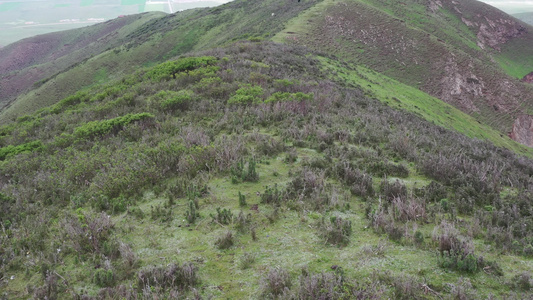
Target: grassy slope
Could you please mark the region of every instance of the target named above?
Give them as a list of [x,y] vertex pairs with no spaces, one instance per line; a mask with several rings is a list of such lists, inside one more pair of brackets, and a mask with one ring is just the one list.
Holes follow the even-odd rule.
[[[41,151],[12,156],[0,163],[3,179],[0,193],[14,197],[16,205],[4,198],[0,223],[13,226],[0,234],[1,250],[7,259],[0,266],[2,277],[11,279],[0,283],[7,298],[28,298],[36,291],[57,291],[60,298],[71,298],[77,295],[97,296],[108,285],[114,290],[137,288],[137,274],[148,267],[190,261],[197,265],[200,283],[194,286],[202,296],[220,298],[262,298],[262,280],[272,268],[287,269],[296,292],[302,267],[306,266],[311,273],[332,273],[331,266],[342,266],[346,282],[356,282],[376,298],[436,298],[505,296],[518,298],[530,296],[530,291],[515,286],[516,275],[533,269],[533,260],[522,256],[520,232],[530,238],[529,226],[517,232],[516,243],[491,240],[498,232],[491,219],[506,215],[515,200],[504,195],[519,193],[532,161],[434,125],[413,113],[393,110],[389,106],[416,109],[415,105],[425,108],[420,114],[438,124],[440,120],[430,108],[454,111],[419,92],[361,67],[340,66],[330,59],[315,56],[306,50],[268,43],[239,43],[228,48],[213,50],[203,55],[218,55],[217,72],[184,72],[158,80],[150,79],[155,69],[142,70],[124,81],[114,81],[107,85],[96,85],[78,102],[70,100],[0,128],[1,147],[40,139],[44,145]],[[474,240],[476,254],[500,265],[505,275],[496,277],[490,269],[470,273],[439,267],[433,232],[443,219],[454,224],[465,238]],[[412,201],[424,204],[428,219],[392,222],[388,226],[398,226],[402,238],[393,240],[367,214],[379,211],[387,196],[381,190],[384,176],[390,181],[398,179],[407,187]],[[112,249],[122,243],[127,243],[136,259],[130,266],[123,250],[118,257],[98,249],[73,251],[75,241],[89,242],[68,228],[95,216],[103,208],[115,225],[105,247]],[[285,199],[274,215],[276,205],[262,203],[258,194],[277,182],[282,190],[299,177],[302,169],[324,175],[326,184],[320,183],[328,200],[316,209],[317,195]],[[312,100],[295,103],[229,105],[228,100],[245,84],[263,87],[263,99],[278,91],[312,93]],[[76,129],[92,121],[105,120],[129,113],[153,112],[155,121],[134,123],[91,138],[76,139]],[[317,222],[332,215],[352,221],[352,231],[347,246],[328,245],[317,233]],[[364,197],[349,192],[352,187],[337,173],[350,165],[373,177],[374,196]],[[230,168],[239,158],[257,157],[259,182],[232,183]],[[191,90],[195,97],[183,111],[161,109],[157,94],[162,90],[180,91]],[[218,207],[251,214],[251,226],[239,234],[235,224],[221,225],[211,220]],[[184,216],[190,197],[185,196],[185,188],[208,185],[208,192],[198,197],[200,218],[189,227]],[[430,200],[422,190],[432,181],[444,183],[447,201]],[[235,245],[227,250],[218,250],[213,242],[228,230],[235,232]],[[96,272],[104,268],[112,270],[115,278],[108,284],[97,284]],[[380,163],[405,166],[409,173],[406,177],[389,171],[380,171]],[[456,160],[459,154],[461,161],[443,174],[453,178],[450,183],[437,178],[437,170]],[[499,181],[503,188],[492,187],[502,198],[481,188],[487,177]],[[245,252],[256,256],[247,270],[240,267]],[[67,281],[46,281],[46,269],[62,276]],[[394,104],[393,93],[398,89],[406,95],[401,104]],[[112,212],[111,205],[125,200],[129,208]],[[332,70],[340,74],[338,86],[327,79]],[[247,196],[247,205],[240,208],[237,197],[239,191]],[[118,93],[105,97],[97,96],[110,88],[118,88]],[[529,215],[515,221],[531,226]],[[413,233],[421,232],[422,242],[414,242]],[[438,294],[424,294],[424,284]],[[258,240],[253,241],[249,229],[254,227]],[[469,127],[456,119],[451,126]],[[158,207],[163,208],[163,217],[152,212]],[[484,129],[472,128],[470,133],[475,136]],[[430,171],[424,166],[436,158]],[[450,203],[452,210],[443,210],[444,203]],[[501,209],[497,215],[486,210]],[[168,291],[157,295],[168,298]],[[155,283],[151,293],[158,293]],[[258,211],[250,209],[258,203]]]
[[[66,31],[39,36],[20,41],[2,49],[0,62],[5,72],[1,74],[0,84],[4,87],[0,95],[0,104],[2,108],[12,102],[16,96],[24,95],[26,91],[35,96],[30,90],[38,88],[49,80],[94,56],[116,46],[122,45],[126,36],[143,24],[163,15],[159,13],[151,13],[142,15],[128,16],[85,28]],[[65,92],[71,93],[77,91],[70,85],[66,84],[55,89],[65,89]],[[48,96],[44,93],[40,93],[35,102],[38,103]],[[17,105],[12,111],[18,110]]]
[[[406,5],[397,1],[326,1],[290,22],[285,30],[275,36],[274,41],[305,45],[323,52],[335,54],[344,59],[367,67],[406,84],[420,89],[453,105],[470,114],[480,121],[505,134],[508,132],[516,114],[531,102],[529,95],[531,88],[519,83],[517,79],[533,70],[527,51],[532,43],[530,34],[514,39],[502,46],[502,52],[496,53],[490,49],[482,51],[477,44],[477,32],[462,21],[462,17],[474,22],[481,22],[476,15],[468,13],[482,10],[490,17],[503,18],[503,13],[474,1],[469,1],[459,4],[460,14],[452,8],[448,2],[434,13],[424,4],[413,2]],[[442,83],[447,76],[454,76],[458,74],[473,74],[484,81],[485,96],[472,96],[465,91],[461,96],[449,95],[450,87]],[[513,87],[510,92],[501,84],[503,78],[507,78]],[[454,63],[457,71],[449,72],[450,62]],[[496,111],[493,105],[501,105],[505,109]],[[495,60],[499,63],[486,63]]]
[[285,22],[296,16],[302,11],[320,1],[307,1],[303,4],[287,6],[284,2],[271,0],[269,1],[235,1],[215,8],[194,10],[178,13],[154,20],[136,28],[134,32],[129,31],[122,41],[123,45],[103,52],[94,53],[95,57],[81,62],[73,67],[55,76],[39,87],[26,94],[21,95],[12,106],[1,112],[0,120],[12,119],[22,114],[34,111],[42,107],[52,104],[82,88],[95,83],[99,78],[96,73],[104,69],[110,78],[117,78],[134,71],[140,66],[152,65],[165,60],[192,50],[205,49],[228,43],[235,40],[253,37],[265,38],[281,30]]
[[347,84],[354,84],[364,90],[369,96],[374,97],[392,107],[413,113],[437,125],[457,131],[470,137],[489,141],[500,147],[507,148],[526,156],[532,157],[533,153],[531,149],[516,142],[501,133],[486,125],[481,123],[471,116],[448,104],[419,90],[361,66],[352,66],[348,67],[334,60],[328,59],[323,62],[335,75],[331,78],[337,78],[343,81]]

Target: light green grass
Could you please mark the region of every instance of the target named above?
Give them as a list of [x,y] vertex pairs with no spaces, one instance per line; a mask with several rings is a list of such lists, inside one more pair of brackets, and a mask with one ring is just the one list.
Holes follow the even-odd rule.
[[321,60],[327,68],[330,68],[337,73],[336,77],[349,84],[354,84],[360,86],[368,95],[386,103],[390,106],[411,112],[435,124],[464,134],[470,137],[490,141],[497,146],[507,148],[523,155],[533,156],[533,150],[514,141],[492,128],[479,122],[473,117],[446,103],[419,90],[361,66],[353,66],[351,69],[339,67],[334,61],[323,58]]

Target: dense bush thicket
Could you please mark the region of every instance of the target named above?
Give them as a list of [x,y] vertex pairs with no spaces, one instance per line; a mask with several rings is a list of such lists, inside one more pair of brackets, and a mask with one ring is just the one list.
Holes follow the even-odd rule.
[[[197,198],[205,182],[198,185],[200,174],[231,177],[235,184],[258,181],[263,175],[256,172],[256,163],[263,157],[274,157],[286,151],[287,163],[303,160],[300,168],[291,170],[291,178],[283,186],[267,185],[260,196],[262,205],[273,205],[275,214],[282,205],[305,213],[311,211],[329,212],[349,208],[350,193],[365,201],[365,214],[376,232],[387,234],[392,240],[421,247],[438,247],[441,267],[474,273],[485,267],[498,268],[474,253],[471,237],[482,238],[502,250],[533,257],[533,208],[531,201],[533,162],[514,153],[436,126],[412,114],[392,109],[374,99],[368,98],[358,87],[347,87],[329,80],[319,61],[308,55],[308,50],[269,43],[240,42],[226,48],[210,50],[197,57],[186,57],[135,73],[111,84],[80,92],[32,115],[19,118],[15,123],[0,127],[0,236],[0,273],[20,267],[26,253],[57,253],[40,258],[47,267],[42,279],[51,295],[58,290],[57,276],[53,271],[67,251],[58,254],[56,249],[74,249],[81,260],[99,265],[92,277],[104,297],[134,297],[156,293],[167,296],[181,293],[195,286],[198,280],[195,267],[189,264],[141,270],[135,291],[118,284],[132,275],[124,271],[135,267],[135,260],[121,243],[106,215],[125,211],[143,218],[132,208],[145,190],[163,192],[171,199],[188,196],[188,206],[181,212],[192,225],[200,217]],[[297,292],[288,273],[272,268],[263,281],[264,296],[300,295],[300,299],[323,298],[379,297],[385,292],[380,284],[368,287],[348,282],[339,274],[302,274]],[[318,234],[326,243],[342,246],[350,242],[352,230],[350,220],[329,216],[317,224]],[[421,284],[408,278],[396,280],[381,272],[374,278],[393,287],[398,298],[418,297]],[[222,208],[211,218],[223,226],[251,226],[244,214],[237,218]],[[414,171],[432,180],[428,186],[407,186],[400,178],[408,177]],[[431,239],[425,239],[422,233],[410,230],[414,225],[432,223],[438,228]],[[232,248],[236,239],[231,230],[214,243],[220,249]],[[459,234],[454,231],[460,215],[469,217],[469,234]],[[294,153],[296,148],[310,148],[321,154],[320,158],[300,158]],[[153,209],[152,220],[172,220],[173,215],[161,213],[162,207]],[[68,208],[81,209],[74,215],[60,217],[59,212]],[[106,213],[96,214],[83,213],[89,208]],[[531,280],[523,279],[521,285],[527,287]],[[243,196],[240,205],[247,206]],[[56,238],[58,230],[63,238]]]

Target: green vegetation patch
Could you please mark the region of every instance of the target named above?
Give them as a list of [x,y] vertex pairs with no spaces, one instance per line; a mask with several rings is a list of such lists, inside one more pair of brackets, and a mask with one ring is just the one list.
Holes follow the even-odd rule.
[[498,146],[507,148],[524,155],[533,156],[533,150],[514,141],[489,126],[480,123],[471,116],[448,104],[417,89],[404,84],[398,81],[376,72],[361,66],[342,67],[333,60],[324,58],[320,58],[326,67],[336,71],[337,78],[349,84],[356,84],[368,93],[368,95],[381,101],[386,103],[390,106],[408,111],[420,116],[429,121],[437,125],[457,131],[470,137],[484,140],[488,140]]
[[189,102],[193,100],[194,92],[187,90],[181,90],[179,91],[161,91],[153,96],[153,100],[159,103],[160,108],[164,110],[185,110],[188,106]]
[[155,67],[147,73],[147,77],[152,79],[156,81],[167,80],[171,78],[176,78],[177,73],[192,71],[198,68],[215,64],[217,60],[215,57],[187,57],[172,61],[166,62],[159,65]]
[[138,114],[128,114],[124,116],[119,117],[107,120],[97,121],[92,121],[86,124],[79,127],[75,128],[74,135],[80,138],[90,138],[99,135],[105,134],[111,131],[122,127],[132,122],[141,120],[145,119],[154,118],[155,116],[149,113],[140,113]]
[[16,146],[11,145],[4,147],[0,148],[0,160],[4,160],[15,155],[26,152],[31,152],[36,151],[42,148],[42,146],[43,146],[41,141],[35,141],[27,143]]
[[264,101],[259,97],[264,94],[264,90],[259,86],[248,85],[237,90],[233,96],[228,100],[228,104],[246,104],[259,103]]

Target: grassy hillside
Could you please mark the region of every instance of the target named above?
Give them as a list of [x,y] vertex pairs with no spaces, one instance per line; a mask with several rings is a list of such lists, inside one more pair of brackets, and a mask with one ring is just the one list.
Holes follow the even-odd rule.
[[533,44],[532,28],[497,10],[478,1],[448,1],[403,1],[350,0],[346,1],[325,1],[290,21],[285,29],[274,37],[275,41],[307,46],[322,52],[336,55],[348,61],[359,64],[421,90],[450,104],[473,116],[478,120],[503,133],[508,133],[516,117],[531,105],[531,87],[520,83],[519,79],[533,70],[533,62],[527,52]]
[[[123,44],[126,36],[135,31],[144,23],[163,16],[160,12],[140,15],[130,16],[113,20],[108,22],[85,28],[38,36],[23,40],[0,49],[0,89],[0,108],[3,109],[17,97],[31,90],[39,87],[57,75],[70,69],[96,55],[109,49]],[[74,90],[66,88],[65,92],[71,92]],[[34,105],[39,105],[37,99]]]
[[[148,66],[195,49],[206,49],[241,39],[252,38],[266,38],[281,30],[286,22],[319,1],[311,0],[300,4],[290,5],[289,1],[269,0],[271,1],[235,1],[215,8],[187,11],[159,18],[154,18],[144,24],[137,24],[134,31],[129,31],[124,34],[115,34],[112,41],[117,42],[109,44],[107,39],[95,42],[100,47],[90,51],[91,56],[80,59],[69,55],[66,60],[78,62],[55,73],[44,76],[30,67],[26,73],[36,73],[40,78],[30,82],[24,74],[17,79],[2,80],[2,86],[12,86],[12,82],[23,78],[25,82],[32,83],[39,80],[38,86],[26,94],[23,89],[17,89],[19,97],[9,108],[3,110],[0,116],[0,120],[13,119],[21,115],[52,104],[82,88],[109,78],[117,78],[135,71],[140,66]],[[72,33],[80,34],[79,30]],[[5,99],[3,95],[0,99]]]
[[[174,298],[348,299],[359,298],[443,299],[488,298],[524,299],[532,296],[533,216],[530,191],[533,162],[507,150],[439,126],[426,120],[433,99],[405,86],[406,99],[391,98],[392,88],[402,85],[366,69],[337,62],[303,48],[271,43],[241,42],[138,70],[134,74],[83,90],[39,111],[0,127],[0,225],[0,288],[5,298],[161,299]],[[412,113],[414,96],[425,112]],[[472,134],[482,132],[472,123]]]
[[531,157],[533,151],[528,147],[522,145],[510,139],[509,137],[478,121],[473,117],[446,103],[419,90],[404,84],[361,66],[356,66],[330,59],[324,59],[323,61],[328,71],[335,75],[331,76],[332,79],[340,81],[347,85],[356,86],[365,91],[366,95],[379,100],[394,108],[404,110],[417,115],[434,124],[443,127],[456,131],[472,138],[489,141],[497,146],[509,149],[523,155]]

